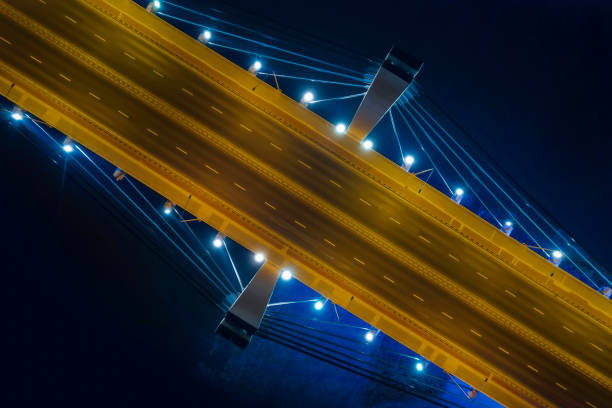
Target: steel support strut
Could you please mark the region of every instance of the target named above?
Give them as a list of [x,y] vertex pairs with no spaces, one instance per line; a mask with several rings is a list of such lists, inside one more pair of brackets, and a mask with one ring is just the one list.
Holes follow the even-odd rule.
[[246,348],[253,334],[257,331],[279,276],[280,271],[277,267],[266,261],[261,267],[234,303],[224,318],[216,329],[216,333],[225,337],[242,348]]

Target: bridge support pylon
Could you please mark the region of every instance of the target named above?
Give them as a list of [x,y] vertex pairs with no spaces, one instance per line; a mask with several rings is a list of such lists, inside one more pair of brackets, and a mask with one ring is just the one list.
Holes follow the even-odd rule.
[[423,65],[421,61],[409,55],[394,46],[387,55],[362,101],[349,127],[347,134],[355,140],[361,143],[414,80]]
[[250,342],[252,336],[258,329],[270,298],[272,294],[280,273],[280,269],[269,262],[265,262],[261,267],[231,307],[224,318],[216,329],[216,333],[228,339],[241,348],[246,348]]

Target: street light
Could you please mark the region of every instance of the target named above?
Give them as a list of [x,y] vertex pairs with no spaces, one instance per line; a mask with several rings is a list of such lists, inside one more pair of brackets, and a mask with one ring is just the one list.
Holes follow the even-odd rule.
[[23,120],[24,117],[22,109],[16,106],[15,106],[12,111],[11,116],[12,119],[16,121],[20,121]]
[[314,307],[317,310],[321,310],[323,308],[324,304],[323,302],[319,300],[320,301],[315,302]]
[[292,272],[288,269],[283,269],[281,273],[281,279],[285,281],[288,281],[292,279]]
[[260,252],[256,253],[255,252],[254,258],[255,262],[259,263],[263,263],[265,260],[266,259],[264,254]]
[[249,72],[255,74],[261,69],[262,65],[262,64],[260,61],[256,60],[249,68]]
[[223,240],[219,238],[215,238],[212,243],[215,248],[220,248],[223,244]]
[[62,149],[67,153],[72,153],[74,150],[74,145],[72,141],[69,137],[66,137],[62,145]]
[[411,155],[407,155],[404,159],[404,169],[405,167],[406,171],[410,171],[410,169],[414,162],[415,162],[415,158]]
[[198,37],[198,40],[203,43],[205,43],[209,42],[212,37],[212,33],[208,30],[204,30]]
[[505,222],[503,228],[502,226],[502,231],[509,237],[513,230],[513,223],[509,220]]
[[164,203],[163,209],[163,213],[167,215],[168,215],[171,213],[175,206],[175,204],[168,200]]
[[552,253],[552,262],[555,266],[559,266],[560,263],[563,257],[563,253],[562,252],[558,250],[554,250]]
[[417,371],[421,372],[422,370],[423,372],[424,367],[423,363],[419,362],[417,362],[415,367]]
[[335,127],[335,132],[339,134],[344,134],[346,131],[346,125],[343,123],[337,123]]
[[314,95],[312,92],[308,91],[304,93],[300,102],[302,105],[306,106],[314,100]]
[[161,5],[160,1],[157,0],[149,2],[146,8],[146,11],[150,13],[154,11],[158,11],[161,7]]
[[464,190],[461,188],[457,188],[455,191],[455,192],[452,199],[458,204],[460,204],[462,199],[464,195]]
[[368,331],[365,335],[365,340],[368,342],[374,341],[373,340],[375,336],[373,332],[372,331]]
[[373,147],[373,142],[370,140],[367,139],[362,142],[362,147],[367,150],[371,150]]

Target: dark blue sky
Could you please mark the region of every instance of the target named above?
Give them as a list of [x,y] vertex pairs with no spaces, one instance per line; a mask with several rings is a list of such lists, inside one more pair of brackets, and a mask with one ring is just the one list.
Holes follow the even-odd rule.
[[[246,355],[228,351],[211,334],[220,316],[176,271],[189,269],[176,254],[156,242],[141,242],[145,234],[95,193],[89,194],[86,182],[68,177],[62,189],[62,169],[5,124],[1,131],[7,138],[1,170],[6,191],[5,213],[17,214],[6,221],[7,269],[24,282],[23,289],[13,300],[23,311],[25,370],[31,374],[23,389],[31,402],[58,401],[68,406],[105,404],[221,406],[225,397],[230,407],[253,394],[252,406],[340,406],[348,402],[354,406],[429,406],[420,402],[278,346],[273,347],[260,340]],[[312,33],[370,57],[381,58],[395,42],[426,62],[418,83],[463,126],[496,160],[610,271],[608,232],[612,227],[609,217],[612,177],[609,107],[612,29],[612,7],[604,2],[523,1],[503,2],[332,2],[326,1],[292,2],[272,0],[265,3],[235,2],[235,6],[284,23],[299,31]],[[173,0],[178,3],[205,7],[216,2]]]

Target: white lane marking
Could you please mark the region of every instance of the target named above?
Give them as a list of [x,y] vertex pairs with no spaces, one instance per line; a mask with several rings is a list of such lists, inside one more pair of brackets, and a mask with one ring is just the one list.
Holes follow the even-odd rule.
[[267,202],[264,202],[264,204],[274,210],[276,210],[276,207],[271,204]]
[[485,275],[479,272],[477,272],[477,276],[478,275],[482,278],[486,280],[488,280],[488,277]]
[[540,314],[540,315],[544,315],[544,312],[537,308],[538,307],[533,307],[533,310]]
[[159,136],[159,134],[153,130],[149,128],[145,129],[150,133],[154,135],[155,136]]
[[30,55],[30,58],[39,64],[42,64],[42,61],[39,59],[35,57]]
[[528,368],[536,373],[539,371],[539,370],[532,366],[528,364],[527,365]]
[[516,294],[515,294],[512,292],[508,290],[505,290],[505,294],[506,293],[512,297],[515,298],[517,297]]
[[306,229],[306,225],[305,225],[299,221],[298,220],[294,220],[294,223],[304,229]]
[[474,334],[479,337],[482,337],[482,335],[476,331],[472,329],[470,329],[470,332]]
[[177,146],[175,146],[176,149],[186,155],[188,155],[187,151],[186,151],[181,148]]
[[125,117],[126,118],[130,119],[129,118],[131,117],[129,115],[120,110],[118,110],[118,113]]
[[557,382],[555,382],[555,385],[564,390],[567,391],[567,388],[561,384]]
[[597,408],[597,406],[593,404],[588,401],[585,401],[586,404],[592,408]]
[[330,246],[335,247],[337,246],[332,242],[327,239],[323,239],[323,241],[330,245]]
[[449,253],[448,256],[452,259],[457,262],[460,262],[460,259],[452,254]]
[[571,329],[566,326],[563,326],[564,329],[570,333],[574,334],[575,332]]
[[218,113],[221,114],[223,114],[223,111],[214,106],[211,106],[211,110],[212,109]]
[[125,51],[122,53],[127,57],[133,60],[134,61],[137,59],[132,55]]
[[499,348],[497,349],[508,355],[510,354],[509,351],[508,351],[500,346],[496,347]]
[[390,220],[395,223],[399,225],[401,224],[400,221],[399,221],[396,219],[392,217],[389,217],[389,221]]
[[77,22],[76,20],[69,16],[65,15],[64,17],[69,21],[73,23],[74,24],[78,23]]
[[106,39],[100,35],[96,33],[94,33],[94,36],[98,39],[103,42],[106,42]]
[[366,265],[364,264],[366,263],[361,260],[355,257],[352,259],[354,260],[362,265]]
[[445,312],[441,312],[441,314],[451,320],[454,319],[453,317]]
[[418,294],[413,294],[413,298],[414,297],[419,300],[419,301],[424,302],[424,299],[417,295]]
[[44,5],[47,5],[47,2],[44,0],[40,0],[38,1]]
[[390,282],[390,283],[394,284],[395,282],[394,280],[390,278],[385,275],[383,275],[383,278]]
[[220,172],[210,166],[209,165],[205,165],[206,169],[207,168],[211,171],[216,174],[220,174],[218,173]]
[[284,150],[283,149],[277,145],[271,142],[270,141],[270,145],[274,148],[280,151]]
[[182,91],[187,94],[191,96],[194,96],[193,92],[191,92],[191,91],[184,88],[181,88]]
[[246,191],[246,188],[237,183],[233,183],[236,187],[243,191]]
[[339,188],[343,188],[340,184],[335,181],[331,179],[329,179],[329,182],[333,184]]
[[0,36],[0,41],[4,42],[9,45],[13,44],[8,40],[3,37]]
[[88,94],[95,99],[99,101],[101,100],[101,98],[92,92],[89,92]]
[[65,75],[60,73],[59,75],[60,77],[68,82],[71,82],[71,79]]
[[306,163],[301,160],[298,159],[297,162],[306,168],[310,170],[311,168],[312,170],[312,167]]
[[362,198],[360,198],[360,201],[364,203],[366,205],[371,207],[372,205],[367,201]]
[[429,244],[431,244],[431,241],[424,237],[425,236],[419,235],[418,238]]
[[241,127],[249,132],[252,132],[252,130],[248,127],[245,125],[241,123],[240,124]]
[[595,348],[601,352],[603,352],[603,349],[597,345],[593,343],[589,343],[591,346]]
[[153,73],[159,77],[161,78],[165,78],[165,75],[156,70],[153,70]]

